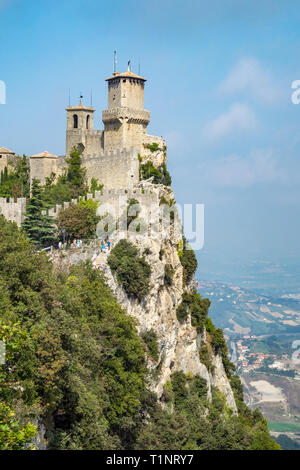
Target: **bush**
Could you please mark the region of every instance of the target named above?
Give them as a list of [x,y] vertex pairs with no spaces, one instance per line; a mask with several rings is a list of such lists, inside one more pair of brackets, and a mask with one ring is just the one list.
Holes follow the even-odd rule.
[[152,329],[150,330],[144,331],[141,336],[143,340],[147,347],[150,356],[156,361],[158,360],[159,355],[158,342],[158,338],[156,332]]
[[187,320],[189,312],[190,312],[191,296],[188,292],[184,292],[182,296],[182,300],[176,310],[176,314],[177,318],[180,323],[184,323]]
[[188,389],[186,386],[187,378],[183,372],[181,371],[177,371],[171,375],[172,389],[174,393],[175,399],[175,404],[179,407],[186,398],[188,394]]
[[135,297],[140,300],[149,292],[151,271],[150,265],[147,263],[143,257],[139,257],[137,248],[125,239],[119,241],[117,245],[112,250],[108,258],[108,263],[112,271],[116,275],[118,283],[123,287],[128,296]]
[[207,345],[203,345],[199,352],[200,361],[204,364],[209,372],[213,372],[214,368],[211,358],[211,352],[210,354]]
[[183,267],[183,284],[184,286],[189,283],[192,279],[196,271],[198,263],[194,252],[192,249],[188,249],[186,240],[183,236],[182,250],[179,251],[180,256],[180,260]]
[[166,286],[171,286],[173,283],[174,274],[174,270],[170,264],[166,264],[165,267],[164,284]]
[[154,152],[159,150],[159,144],[155,142],[151,143],[153,144],[148,144],[147,147],[151,152]]
[[97,205],[91,200],[86,201],[82,201],[78,204],[71,204],[67,209],[61,209],[58,215],[58,226],[61,232],[65,231],[67,240],[78,239],[86,239],[95,237],[97,224],[100,220],[100,217],[96,215]]
[[192,323],[192,326],[196,327],[198,333],[202,332],[204,328],[209,309],[211,303],[209,299],[202,298],[198,292],[193,291],[191,295],[191,303],[190,307]]
[[163,184],[167,186],[171,186],[171,177],[167,169],[165,164],[158,168],[155,167],[151,161],[149,161],[144,164],[140,163],[140,178],[141,180],[145,180],[149,179],[153,176],[153,181],[152,179],[153,184]]
[[182,298],[182,302],[178,307],[176,311],[177,317],[180,322],[186,321],[189,313],[191,313],[191,318],[192,326],[196,327],[198,333],[201,333],[203,331],[206,321],[206,317],[208,313],[210,302],[208,299],[202,299],[199,293],[195,291],[191,292],[184,292]]
[[231,373],[236,370],[235,365],[229,360],[228,355],[228,349],[223,333],[222,329],[218,328],[215,328],[210,318],[207,317],[205,326],[207,331],[210,335],[210,341],[215,353],[217,354],[221,354],[222,358],[223,365],[227,376],[231,379]]

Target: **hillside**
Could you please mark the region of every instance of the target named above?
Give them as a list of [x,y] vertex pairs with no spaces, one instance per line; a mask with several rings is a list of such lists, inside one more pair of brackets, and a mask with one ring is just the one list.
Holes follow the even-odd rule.
[[[273,448],[274,444],[268,435],[265,422],[258,412],[251,413],[241,401],[241,389],[236,380],[232,378],[239,410],[238,416],[229,409],[223,394],[211,385],[211,400],[208,395],[208,383],[200,375],[174,371],[164,386],[160,401],[151,388],[160,381],[161,366],[150,374],[149,361],[159,364],[157,355],[162,345],[157,346],[155,333],[139,336],[135,321],[118,305],[101,272],[95,271],[89,263],[71,267],[70,271],[53,272],[51,264],[44,253],[37,253],[15,226],[2,218],[0,228],[1,339],[6,341],[7,361],[2,368],[0,395],[1,403],[1,449],[23,448],[37,434],[34,441],[36,448],[65,449],[171,449]],[[210,360],[214,360],[214,353],[209,353]]]

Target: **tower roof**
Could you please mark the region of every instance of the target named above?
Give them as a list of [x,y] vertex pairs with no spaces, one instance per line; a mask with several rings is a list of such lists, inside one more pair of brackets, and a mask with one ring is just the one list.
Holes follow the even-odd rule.
[[6,154],[15,155],[15,152],[12,151],[4,147],[1,147],[0,149],[0,153],[2,154]]
[[29,158],[56,158],[54,159],[58,158],[57,156],[50,153],[46,151],[43,152],[39,154],[33,155]]
[[79,105],[75,106],[69,106],[65,109],[68,111],[74,111],[74,110],[78,111],[82,110],[92,112],[94,112],[94,108],[92,107],[87,107],[83,105],[81,99],[80,100]]
[[142,77],[132,72],[131,73],[130,66],[128,63],[128,67],[126,72],[122,73],[115,72],[112,76],[106,79],[106,81],[109,81],[118,78],[132,78],[141,80],[145,82],[148,80]]

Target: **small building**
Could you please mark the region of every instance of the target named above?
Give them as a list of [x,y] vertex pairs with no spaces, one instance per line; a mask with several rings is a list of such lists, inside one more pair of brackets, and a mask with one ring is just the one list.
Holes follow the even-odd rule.
[[0,150],[0,173],[5,169],[3,168],[7,167],[9,162],[13,161],[16,153],[4,147],[1,147]]
[[30,156],[30,175],[31,183],[33,179],[37,179],[44,184],[47,177],[50,177],[52,173],[58,176],[59,171],[58,158],[56,155],[52,154],[47,151],[34,155]]

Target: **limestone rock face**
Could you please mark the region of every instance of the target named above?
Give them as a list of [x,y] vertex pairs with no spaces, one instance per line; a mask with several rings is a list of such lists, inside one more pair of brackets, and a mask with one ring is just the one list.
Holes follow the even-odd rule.
[[[194,375],[199,375],[206,379],[208,387],[208,398],[211,398],[211,385],[216,386],[225,395],[228,405],[235,413],[237,409],[231,388],[222,363],[222,358],[218,356],[211,356],[214,367],[213,374],[209,373],[205,365],[200,361],[199,354],[200,349],[206,341],[206,332],[199,334],[191,324],[190,316],[184,324],[179,322],[176,315],[176,310],[182,299],[183,290],[183,269],[178,254],[178,248],[179,236],[173,233],[167,238],[161,240],[133,234],[127,239],[138,248],[140,255],[144,257],[151,267],[150,293],[141,301],[128,297],[111,272],[109,266],[105,264],[104,271],[109,286],[120,304],[126,312],[137,320],[137,327],[139,332],[152,329],[157,333],[159,344],[159,358],[156,363],[148,358],[148,366],[152,373],[151,378],[152,388],[157,394],[159,398],[162,396],[165,383],[169,380],[172,373],[179,370]],[[171,266],[174,272],[172,285],[165,285],[165,265]],[[116,245],[117,241],[112,239],[112,244]]]
[[166,163],[166,153],[162,150],[159,149],[159,150],[153,152],[149,152],[148,150],[148,156],[146,151],[142,154],[144,155],[143,162],[144,163],[148,161],[151,161],[156,168],[157,168]]

